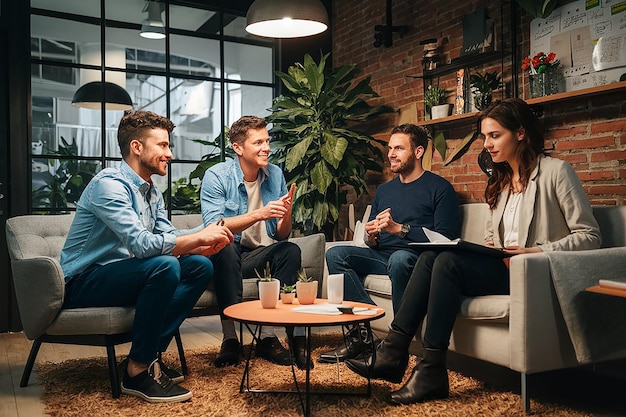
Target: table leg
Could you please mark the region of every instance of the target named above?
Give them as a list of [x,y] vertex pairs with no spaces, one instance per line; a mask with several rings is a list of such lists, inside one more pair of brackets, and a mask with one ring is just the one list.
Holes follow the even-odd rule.
[[[246,360],[244,371],[240,385],[240,394],[246,391],[250,391],[249,382],[249,377],[250,361],[252,354],[253,349],[254,351],[255,342],[260,337],[262,326],[257,326],[255,330],[253,331],[248,324],[244,324],[248,330],[252,335],[252,339],[249,351]],[[243,334],[242,336],[242,347],[243,345]]]

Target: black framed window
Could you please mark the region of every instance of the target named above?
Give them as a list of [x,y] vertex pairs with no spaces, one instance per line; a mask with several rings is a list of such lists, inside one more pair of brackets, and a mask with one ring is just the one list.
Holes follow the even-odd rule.
[[148,7],[155,7],[150,0],[83,0],[79,2],[60,0],[31,0],[31,161],[32,169],[31,212],[57,213],[72,210],[81,191],[94,174],[106,167],[119,165],[121,159],[115,132],[123,111],[80,109],[71,105],[72,95],[83,84],[104,79],[122,86],[130,94],[135,109],[149,110],[169,117],[176,125],[172,139],[174,158],[166,177],[155,176],[154,181],[164,193],[171,212],[185,212],[198,210],[197,197],[188,191],[200,186],[199,179],[189,180],[189,174],[194,171],[203,155],[225,156],[225,144],[220,141],[224,127],[246,113],[265,116],[275,94],[274,75],[276,42],[248,35],[245,31],[245,10],[239,15],[223,11],[216,2],[158,1],[166,36],[162,39],[147,39],[140,36],[141,23],[148,18]]

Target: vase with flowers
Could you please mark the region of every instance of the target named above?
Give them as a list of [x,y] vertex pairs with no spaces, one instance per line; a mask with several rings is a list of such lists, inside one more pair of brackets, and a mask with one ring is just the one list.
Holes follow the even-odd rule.
[[539,97],[558,93],[563,90],[563,77],[560,71],[560,63],[553,51],[547,54],[543,52],[539,52],[533,57],[528,57],[524,58],[521,69],[529,72],[529,76],[531,97]]

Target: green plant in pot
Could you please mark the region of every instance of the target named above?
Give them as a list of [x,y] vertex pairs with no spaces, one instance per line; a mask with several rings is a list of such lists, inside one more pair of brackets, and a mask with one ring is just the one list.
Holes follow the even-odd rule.
[[304,268],[302,268],[298,273],[297,277],[296,288],[297,297],[300,304],[313,304],[317,296],[318,284],[313,278],[308,276]]
[[367,170],[382,171],[384,158],[380,148],[387,144],[357,130],[364,122],[393,110],[386,106],[370,106],[366,100],[378,97],[369,85],[370,77],[356,81],[359,70],[353,65],[343,66],[333,70],[325,68],[328,55],[322,55],[318,64],[307,53],[302,63],[297,63],[288,68],[288,73],[276,72],[284,86],[283,94],[275,99],[267,121],[273,124],[271,132],[273,138],[271,159],[273,163],[283,164],[287,183],[296,183],[297,189],[293,204],[293,227],[305,235],[324,231],[328,240],[334,240],[335,229],[341,205],[347,202],[346,195],[351,187],[358,198],[368,190],[365,178]]
[[280,290],[280,297],[281,301],[285,304],[291,304],[293,301],[295,297],[296,293],[296,285],[291,285],[283,284],[283,285]]
[[[449,92],[447,90],[436,85],[430,84],[424,92],[425,114],[430,114],[431,119],[442,117],[449,115],[450,104],[446,103],[447,97]],[[438,116],[437,111],[445,111],[445,114],[445,115],[437,117]],[[443,107],[439,108],[438,106],[445,106],[445,110]],[[435,114],[433,114],[433,108],[435,108]]]
[[255,272],[259,280],[258,285],[259,295],[259,299],[263,308],[275,308],[279,296],[280,288],[280,281],[277,279],[272,277],[269,260],[266,264],[263,275],[259,274],[255,267]]
[[486,72],[482,74],[477,72],[470,75],[470,86],[474,94],[474,105],[477,110],[481,111],[491,104],[492,100],[492,91],[501,87],[501,79],[496,70],[493,72]]

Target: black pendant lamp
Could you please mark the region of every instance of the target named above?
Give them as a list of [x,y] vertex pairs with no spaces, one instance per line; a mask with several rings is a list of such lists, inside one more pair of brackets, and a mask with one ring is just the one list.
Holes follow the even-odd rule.
[[314,35],[325,31],[329,24],[327,11],[323,4],[318,0],[255,0],[248,10],[246,18],[246,31],[257,36],[277,38],[294,38]]
[[118,85],[110,82],[93,81],[81,86],[75,93],[72,99],[72,104],[76,107],[100,110],[104,96],[105,110],[129,110],[133,108],[132,99],[126,90]]

